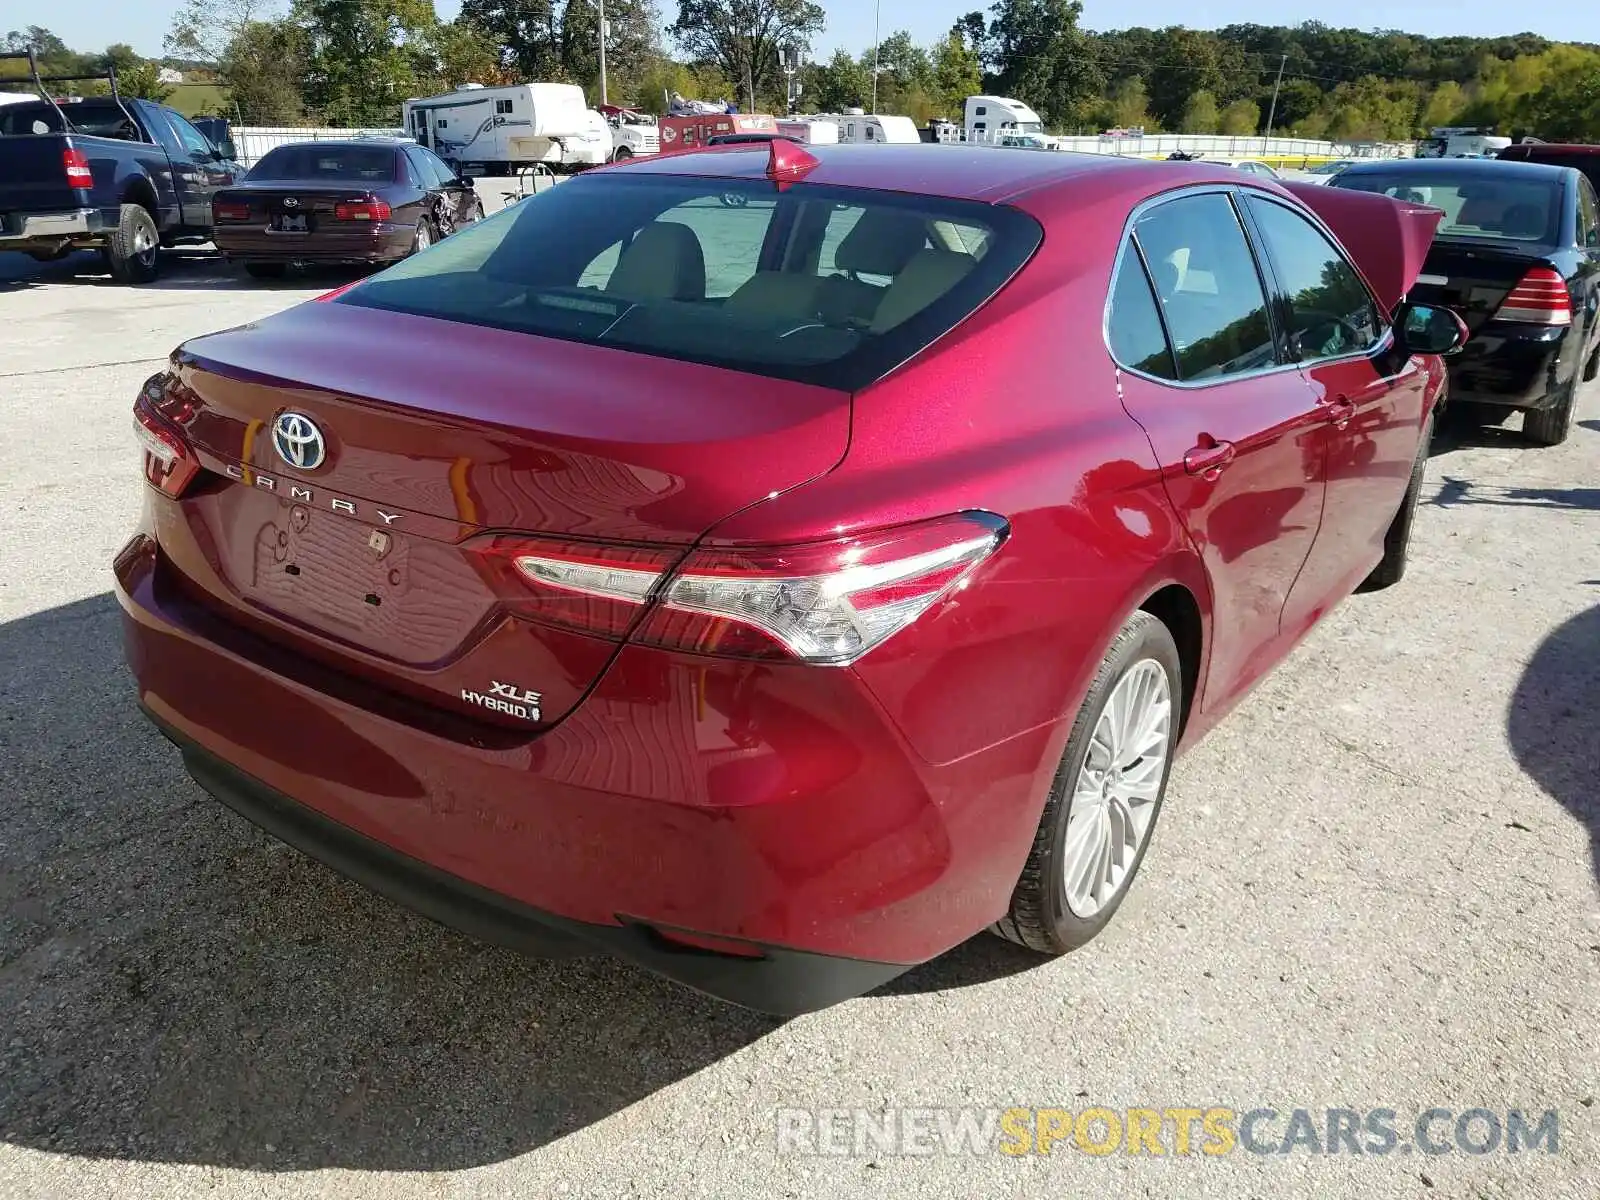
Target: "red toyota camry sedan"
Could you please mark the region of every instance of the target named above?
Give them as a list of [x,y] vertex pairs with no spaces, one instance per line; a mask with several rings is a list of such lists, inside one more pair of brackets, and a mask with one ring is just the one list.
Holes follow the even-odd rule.
[[147,499],[141,527],[114,561],[138,699],[203,788],[273,834],[402,903],[486,939],[544,954],[610,952],[721,998],[779,1014],[806,1011],[870,989],[987,928],[1048,955],[1082,945],[1114,916],[1149,845],[1172,762],[1348,593],[1400,579],[1446,353],[1463,335],[1454,315],[1404,302],[1440,214],[1372,194],[1286,187],[1221,166],[943,146],[804,148],[777,141],[645,160],[584,174],[320,301],[184,344],[135,401]]

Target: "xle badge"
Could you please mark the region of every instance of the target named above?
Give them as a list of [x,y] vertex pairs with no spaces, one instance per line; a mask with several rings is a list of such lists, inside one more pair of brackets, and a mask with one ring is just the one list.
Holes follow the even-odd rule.
[[540,710],[541,694],[497,681],[493,681],[488,695],[466,689],[461,690],[461,699],[465,702],[521,719],[536,722],[540,720]]

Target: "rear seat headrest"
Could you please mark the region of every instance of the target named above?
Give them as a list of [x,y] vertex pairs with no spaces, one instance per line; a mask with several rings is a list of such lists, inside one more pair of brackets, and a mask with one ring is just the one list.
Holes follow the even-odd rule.
[[835,264],[838,269],[852,273],[893,276],[898,275],[927,242],[926,225],[922,218],[890,209],[867,209],[836,248]]

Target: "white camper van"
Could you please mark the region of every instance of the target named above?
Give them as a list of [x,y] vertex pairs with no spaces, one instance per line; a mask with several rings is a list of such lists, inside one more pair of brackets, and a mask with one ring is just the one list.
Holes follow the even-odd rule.
[[921,138],[915,124],[909,117],[866,113],[860,109],[851,109],[842,114],[827,114],[811,118],[816,121],[830,121],[838,127],[838,142],[850,144],[909,144],[921,142]]
[[582,89],[574,84],[533,83],[503,87],[466,84],[445,95],[407,100],[403,107],[403,120],[407,134],[446,160],[456,160],[465,174],[504,174],[543,162],[557,172],[571,172],[608,161],[613,146],[610,128],[600,114],[589,109]]

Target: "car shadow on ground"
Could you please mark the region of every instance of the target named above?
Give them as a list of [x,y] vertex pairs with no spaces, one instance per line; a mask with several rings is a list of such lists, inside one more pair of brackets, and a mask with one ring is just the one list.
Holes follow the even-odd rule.
[[[1440,416],[1429,449],[1430,458],[1437,458],[1458,451],[1482,448],[1503,448],[1522,449],[1535,447],[1536,443],[1523,434],[1520,427],[1521,417],[1509,414],[1501,421],[1487,422],[1470,406],[1449,405]],[[1506,428],[1504,422],[1514,424],[1517,428]]]
[[1440,479],[1437,491],[1425,503],[1443,508],[1477,505],[1491,505],[1509,507],[1532,507],[1600,511],[1600,487],[1586,488],[1547,488],[1504,485],[1445,475]]
[[329,1167],[411,1170],[460,1169],[503,1160],[599,1120],[755,1042],[782,1022],[723,1005],[609,959],[533,960],[475,943],[379,899],[272,840],[206,797],[182,772],[176,753],[140,716],[120,660],[118,608],[107,595],[0,625],[0,785],[0,1022],[0,1141],[67,1154],[289,1170]]
[[[285,1171],[321,1168],[436,1170],[471,1168],[515,1156],[604,1118],[756,1042],[783,1022],[719,1003],[611,959],[537,960],[481,945],[372,895],[261,833],[201,792],[183,773],[176,751],[141,717],[120,655],[120,609],[106,594],[0,625],[0,984],[0,1141],[67,1154]],[[1040,958],[984,935],[880,989],[895,996],[980,983],[1038,965]]]
[[[1591,865],[1600,890],[1600,737],[1596,733],[1596,714],[1600,707],[1600,607],[1600,603],[1556,628],[1540,646],[1528,664],[1511,700],[1507,716],[1508,739],[1521,767],[1588,829]],[[1589,581],[1599,589],[1600,581]]]
[[0,294],[51,284],[94,287],[127,288],[131,294],[170,291],[228,291],[289,289],[323,285],[331,289],[358,277],[363,269],[344,267],[316,267],[292,271],[282,280],[262,280],[249,276],[241,266],[224,261],[214,249],[182,247],[161,252],[158,279],[146,284],[126,285],[112,279],[97,251],[79,251],[57,262],[41,264],[20,254],[0,255]]

